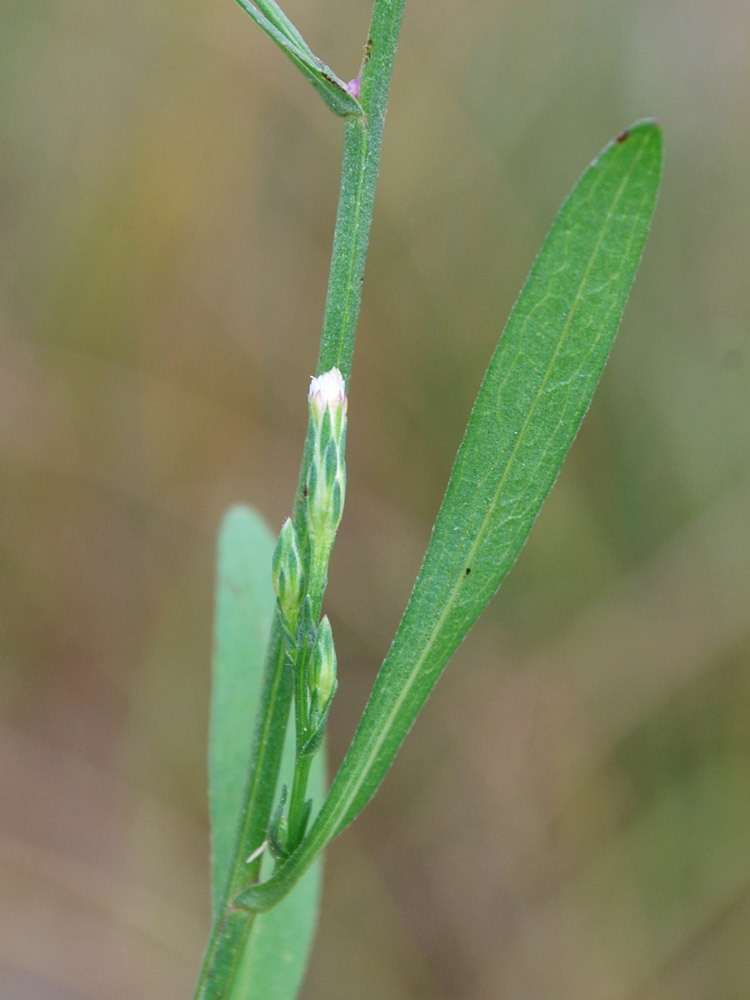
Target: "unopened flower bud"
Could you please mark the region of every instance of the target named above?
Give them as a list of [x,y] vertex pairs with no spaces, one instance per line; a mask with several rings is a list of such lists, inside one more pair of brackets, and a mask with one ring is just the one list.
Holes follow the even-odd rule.
[[308,395],[308,399],[311,410],[320,421],[326,410],[335,413],[342,412],[345,417],[347,406],[347,399],[344,380],[339,369],[335,367],[320,376],[312,378]]
[[291,519],[287,518],[283,525],[274,551],[272,565],[272,577],[274,589],[283,615],[289,628],[293,630],[296,626],[305,591],[304,571],[296,532]]
[[313,550],[324,555],[326,561],[343,512],[346,480],[344,458],[347,400],[343,378],[336,367],[312,380],[309,393],[309,407],[311,420],[312,450],[306,485],[306,519]]
[[335,692],[337,681],[337,662],[332,633],[328,616],[323,616],[318,629],[313,657],[312,672],[314,687],[317,693],[318,703],[323,711],[327,707]]

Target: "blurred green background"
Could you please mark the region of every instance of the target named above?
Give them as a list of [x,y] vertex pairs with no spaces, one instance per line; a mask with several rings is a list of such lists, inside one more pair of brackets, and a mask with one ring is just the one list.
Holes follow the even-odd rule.
[[[348,501],[326,601],[339,648],[340,688],[331,718],[331,761],[340,760],[411,587],[475,391],[508,312],[554,213],[587,161],[631,120],[655,114],[666,129],[667,168],[655,225],[616,348],[585,425],[517,567],[447,671],[375,802],[329,852],[322,922],[304,996],[308,1000],[739,1000],[750,995],[750,533],[750,294],[750,8],[737,0],[409,0],[397,62],[350,400]],[[291,505],[306,418],[305,391],[314,368],[337,192],[342,130],[305,82],[230,0],[74,0],[64,3],[3,4],[0,49],[0,461],[2,465],[0,740],[0,994],[4,1000],[100,1000],[191,997],[209,921],[205,754],[215,531],[224,508],[238,499],[254,503],[276,529]],[[288,11],[316,50],[345,78],[357,72],[370,0],[288,0]]]

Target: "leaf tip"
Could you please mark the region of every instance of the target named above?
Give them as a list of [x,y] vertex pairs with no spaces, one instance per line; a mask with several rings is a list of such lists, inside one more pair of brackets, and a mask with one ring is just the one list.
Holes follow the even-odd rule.
[[635,137],[640,136],[661,147],[663,143],[663,129],[661,124],[658,119],[653,117],[639,120],[618,134],[613,141],[613,144],[623,144]]
[[263,524],[262,520],[258,514],[250,507],[244,504],[236,503],[230,506],[225,512],[221,520],[219,532],[221,536],[232,534],[236,531],[251,528],[257,528],[259,524]]
[[605,151],[613,152],[619,149],[626,150],[632,147],[635,139],[639,156],[645,154],[648,162],[657,177],[661,174],[663,158],[663,129],[661,123],[655,118],[646,118],[637,121],[622,131],[610,142]]

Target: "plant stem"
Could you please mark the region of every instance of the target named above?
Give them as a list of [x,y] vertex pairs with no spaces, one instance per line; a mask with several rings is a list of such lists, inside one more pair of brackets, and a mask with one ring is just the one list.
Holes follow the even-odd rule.
[[365,58],[361,72],[360,102],[365,114],[363,119],[351,118],[346,119],[342,178],[321,344],[317,373],[321,374],[335,366],[339,368],[348,386],[351,366],[380,157],[383,131],[393,65],[405,0],[375,0]]
[[288,829],[289,843],[292,850],[296,848],[301,841],[305,831],[302,821],[303,816],[308,778],[313,758],[312,753],[297,758],[289,809],[289,824]]
[[[392,71],[405,0],[375,0],[365,58],[361,72],[360,101],[365,117],[346,119],[341,183],[317,375],[338,366],[348,386],[349,381],[382,142],[382,136]],[[260,857],[248,865],[247,859],[265,837],[278,780],[282,746],[292,699],[292,677],[284,661],[283,642],[277,613],[270,643],[250,771],[235,854],[222,912],[212,931],[194,1000],[223,1000],[228,999],[242,954],[253,926],[254,914],[231,903],[240,890],[257,881],[260,870]],[[310,460],[309,443],[302,460],[294,522],[300,525],[302,492]]]
[[[294,772],[288,811],[288,844],[292,850],[299,844],[304,833],[303,818],[307,784],[312,757],[300,754],[308,736],[308,697],[307,680],[308,666],[312,653],[309,646],[299,649],[295,669],[294,694],[296,751]],[[320,612],[320,603],[316,609],[318,617]]]
[[[345,126],[344,149],[339,199],[317,375],[338,366],[348,386],[361,299],[361,290],[364,274],[390,82],[405,0],[375,0],[371,26],[361,76],[360,102],[365,112],[365,118],[347,118]],[[294,850],[298,845],[298,826],[304,799],[309,764],[298,758],[289,810],[289,842]],[[295,523],[300,526],[304,523],[301,490],[306,480],[313,435],[308,433],[300,478]],[[321,592],[312,596],[316,620],[319,615],[323,596]],[[326,579],[319,566],[313,575],[315,579]],[[298,721],[301,713],[298,707],[295,714]]]

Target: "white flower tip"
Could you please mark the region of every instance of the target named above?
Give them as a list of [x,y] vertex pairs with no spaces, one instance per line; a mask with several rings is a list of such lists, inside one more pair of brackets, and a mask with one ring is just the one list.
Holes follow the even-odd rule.
[[331,409],[345,406],[347,401],[344,380],[339,368],[335,367],[318,377],[312,377],[308,397],[309,402],[321,413],[327,408]]

